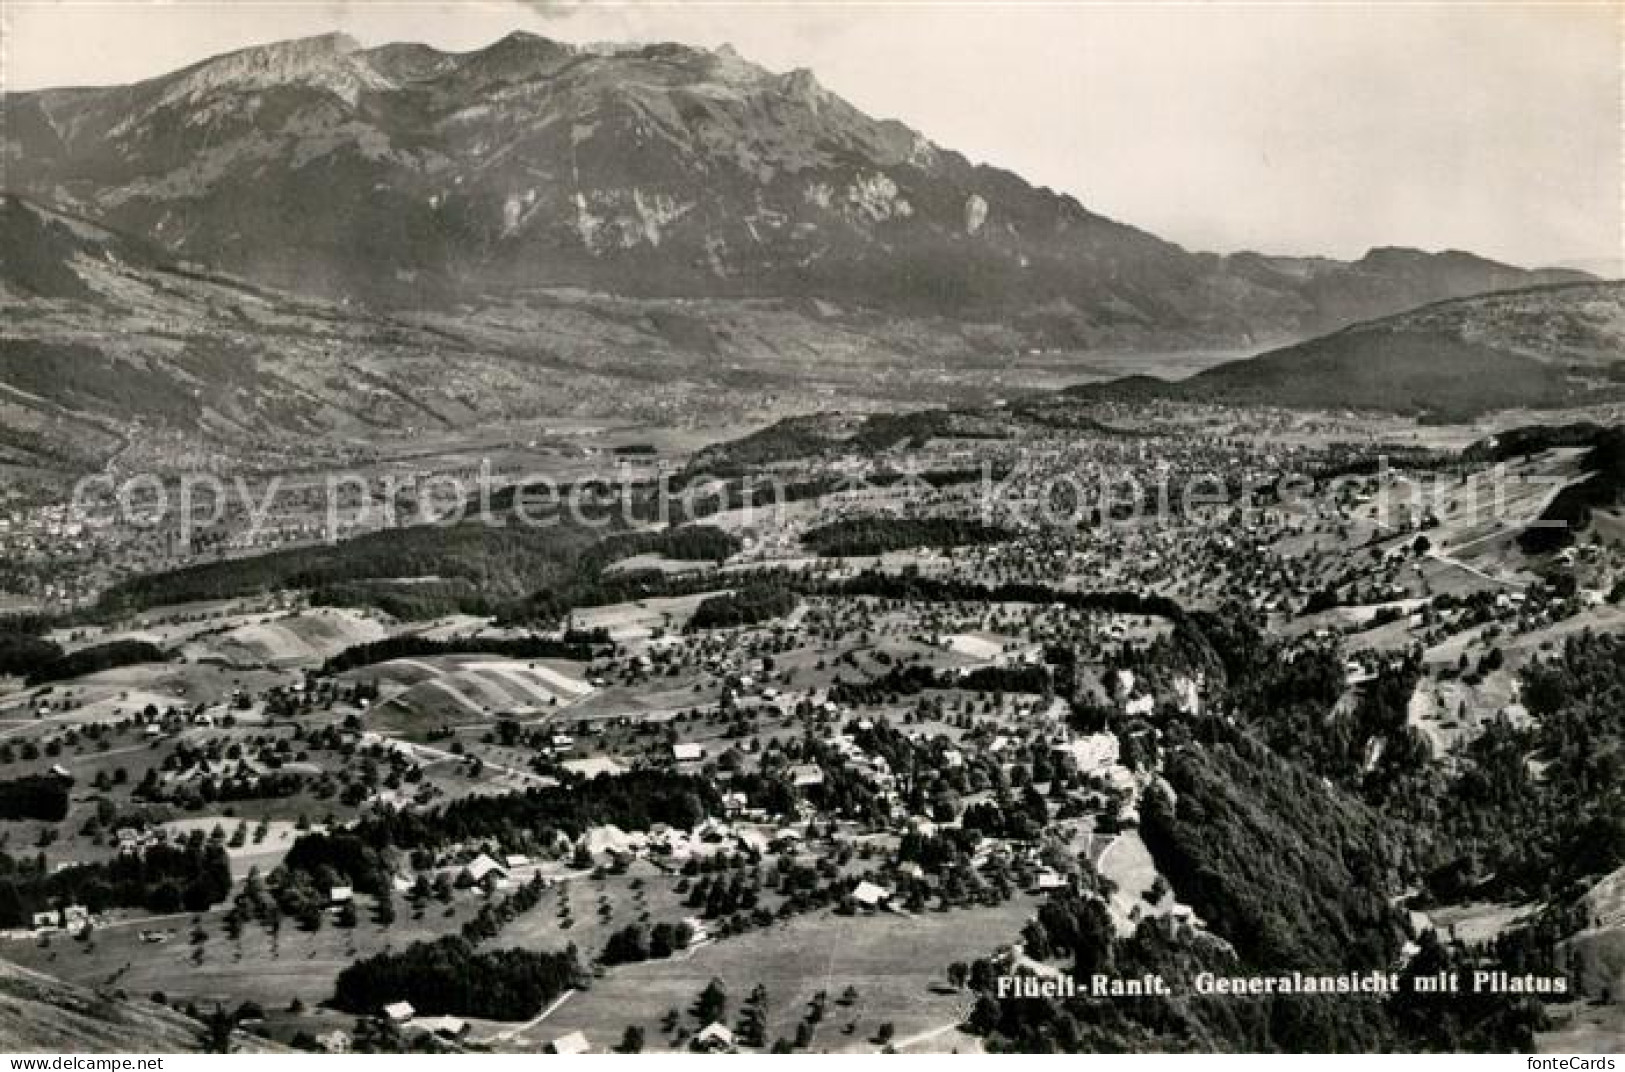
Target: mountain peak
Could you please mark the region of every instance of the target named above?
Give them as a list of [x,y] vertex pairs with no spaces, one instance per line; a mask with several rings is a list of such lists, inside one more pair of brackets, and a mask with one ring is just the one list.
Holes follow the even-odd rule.
[[348,34],[333,33],[254,46],[209,59],[180,72],[162,99],[164,104],[193,99],[220,89],[260,90],[287,85],[300,85],[326,90],[354,104],[361,91],[392,89],[392,83],[360,58],[360,44]]
[[375,71],[395,83],[407,83],[435,77],[455,68],[459,58],[456,54],[441,51],[431,46],[419,43],[402,42],[383,45],[365,52],[365,58]]
[[490,51],[500,49],[539,49],[551,51],[569,51],[571,46],[544,36],[521,30],[515,30],[494,42],[483,51]]
[[563,61],[578,55],[578,50],[573,46],[524,31],[514,31],[485,47],[462,57],[457,68],[460,76],[473,79],[473,84],[502,83],[528,80],[552,71]]
[[329,61],[358,51],[362,48],[356,39],[342,31],[324,34],[254,45],[210,58],[188,69],[193,71],[207,69],[224,68],[275,67],[280,65]]
[[1504,265],[1472,253],[1456,249],[1448,249],[1435,252],[1413,247],[1388,245],[1370,248],[1358,263],[1373,265],[1393,265],[1433,263],[1444,264],[1455,262],[1510,269],[1510,265]]
[[809,68],[796,68],[781,76],[781,83],[786,93],[810,101],[817,101],[823,99],[827,94],[814,73]]

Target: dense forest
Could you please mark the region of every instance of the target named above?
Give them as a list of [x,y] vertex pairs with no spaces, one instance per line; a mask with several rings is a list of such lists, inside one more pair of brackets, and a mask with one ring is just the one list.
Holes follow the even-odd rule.
[[1245,611],[1227,613],[1203,612],[1176,633],[1195,636],[1210,647],[1229,684],[1225,703],[1257,738],[1307,772],[1328,777],[1369,803],[1381,805],[1415,788],[1415,781],[1425,777],[1433,758],[1425,737],[1408,722],[1408,704],[1421,673],[1418,663],[1406,658],[1382,667],[1344,710],[1337,707],[1347,688],[1344,653],[1333,644],[1283,651],[1279,644],[1265,642],[1259,627]]
[[0,631],[0,676],[25,676],[31,674],[61,658],[63,650],[54,642],[28,633]]
[[796,606],[799,597],[791,588],[765,581],[753,581],[732,592],[724,593],[706,598],[698,606],[688,625],[689,630],[734,627],[752,625],[786,615]]
[[[1162,773],[1168,788],[1148,790],[1142,805],[1140,834],[1162,874],[1204,921],[1205,931],[1166,919],[1147,918],[1128,936],[1117,935],[1100,902],[1102,880],[1085,866],[1080,889],[1055,893],[1022,932],[1026,949],[1043,959],[1071,959],[1070,973],[1085,984],[1094,971],[1132,978],[1149,971],[1187,984],[1200,971],[1243,975],[1300,972],[1333,976],[1359,970],[1393,971],[1409,931],[1405,912],[1392,900],[1417,851],[1406,826],[1282,758],[1238,726],[1211,715],[1180,726],[1167,743]],[[1440,971],[1462,971],[1474,962],[1423,935],[1420,952],[1402,969],[1400,992],[1385,996],[1262,996],[1244,1001],[1188,993],[1159,1001],[997,1000],[991,996],[997,970],[980,960],[968,972],[977,998],[969,1023],[995,1051],[1047,1052],[1168,1049],[1268,1051],[1529,1050],[1545,1019],[1538,1002],[1528,996],[1484,994],[1439,997],[1415,993],[1408,980]]]
[[[312,877],[313,888],[323,895],[334,884],[346,884],[363,893],[381,895],[389,891],[391,870],[389,857],[385,851],[348,832],[338,831],[331,833],[314,832],[303,834],[297,839],[284,858],[281,867],[290,874],[307,873]],[[335,876],[342,879],[342,883],[330,881]]]
[[589,662],[599,650],[610,643],[608,634],[600,630],[593,632],[574,632],[561,638],[537,636],[513,637],[467,637],[442,640],[416,635],[400,635],[347,648],[327,660],[320,671],[324,674],[332,674],[396,659],[475,653],[493,654],[515,659],[554,658]]
[[823,557],[849,557],[870,556],[912,548],[946,549],[969,545],[1003,542],[1015,537],[1011,531],[979,522],[947,518],[891,518],[870,517],[840,520],[808,530],[802,536],[802,543]]
[[1549,449],[1592,446],[1597,436],[1606,427],[1592,422],[1581,421],[1560,425],[1529,425],[1498,431],[1494,436],[1472,443],[1462,453],[1463,461],[1478,465],[1531,457]]
[[872,456],[902,444],[920,446],[935,438],[1000,439],[1009,437],[1008,417],[965,410],[934,409],[899,413],[880,413],[864,416],[843,429],[838,416],[825,414],[790,417],[735,440],[710,446],[698,453],[687,469],[723,478],[753,472],[786,461],[816,457],[832,451]]
[[1219,935],[1227,937],[1244,963],[1254,968],[1338,971],[1385,966],[1395,960],[1404,937],[1403,915],[1388,902],[1404,856],[1381,815],[1326,788],[1321,780],[1278,758],[1265,747],[1214,722],[1200,727],[1211,739],[1204,746],[1171,750],[1162,771],[1174,795],[1147,794],[1140,833],[1163,874]]
[[629,532],[611,510],[603,527],[560,519],[544,524],[488,525],[478,521],[422,525],[370,533],[328,545],[299,548],[134,577],[110,588],[99,602],[98,613],[105,616],[132,609],[293,589],[310,589],[316,605],[373,606],[404,619],[422,619],[452,613],[507,615],[525,598],[558,614],[580,599],[574,593],[594,591],[600,583],[613,584],[606,567],[634,555],[655,554],[678,559],[720,561],[739,549],[736,536],[711,526],[695,525],[652,531]]
[[167,572],[136,576],[111,587],[99,601],[106,610],[124,610],[293,589],[326,587],[377,579],[432,577],[468,582],[489,595],[518,595],[566,577],[582,553],[599,538],[597,530],[561,523],[544,527],[499,527],[473,522],[450,525],[427,525],[369,533],[333,544],[293,549],[247,558],[201,564]]
[[48,822],[60,822],[67,816],[69,801],[68,780],[52,775],[36,775],[0,781],[0,820],[12,821],[29,820]]
[[124,666],[165,661],[168,657],[163,650],[148,642],[131,640],[120,640],[84,648],[61,656],[40,666],[28,675],[26,681],[30,686],[75,678],[83,675]]
[[34,912],[70,904],[81,904],[97,914],[111,908],[144,908],[155,913],[204,910],[226,898],[231,888],[230,870],[224,847],[198,838],[181,845],[155,845],[140,853],[124,853],[102,862],[86,863],[56,871],[47,871],[43,857],[30,861],[0,853],[0,926],[26,926]]
[[893,702],[900,697],[915,695],[929,689],[952,689],[981,693],[1018,693],[1045,695],[1055,692],[1055,680],[1051,668],[1041,665],[989,666],[963,671],[913,664],[891,668],[886,674],[865,681],[836,680],[829,690],[830,699],[842,704],[863,705]]
[[[1570,902],[1591,882],[1625,864],[1625,636],[1587,633],[1571,637],[1557,655],[1524,670],[1522,696],[1532,721],[1520,726],[1498,718],[1467,748],[1465,766],[1438,793],[1436,822],[1458,848],[1429,878],[1429,889],[1441,899],[1466,895],[1497,900],[1553,899]],[[1540,765],[1539,775],[1530,768],[1532,756]]]
[[531,1019],[559,994],[585,983],[585,976],[573,950],[557,953],[510,950],[479,952],[461,936],[448,936],[431,943],[418,942],[399,953],[384,953],[350,964],[337,977],[332,1006],[362,1016],[376,1016],[386,1004],[408,1001],[418,1014],[476,1016],[486,1019],[519,1021]]
[[[1029,952],[1044,959],[1072,958],[1075,977],[1101,970],[1129,977],[1148,970],[1188,981],[1197,970],[1244,974],[1401,969],[1402,980],[1482,966],[1484,957],[1509,971],[1562,972],[1561,940],[1577,928],[1576,899],[1596,878],[1625,863],[1625,806],[1619,738],[1625,705],[1625,639],[1585,634],[1571,639],[1560,656],[1525,669],[1523,694],[1533,720],[1525,726],[1498,723],[1466,752],[1448,779],[1409,735],[1403,714],[1419,668],[1404,658],[1390,664],[1346,703],[1341,654],[1333,644],[1280,650],[1245,608],[1178,616],[1174,630],[1135,656],[1150,682],[1197,668],[1209,676],[1212,714],[1171,723],[1160,742],[1160,781],[1142,799],[1139,832],[1162,875],[1205,923],[1206,932],[1163,920],[1145,920],[1129,937],[1115,935],[1098,904],[1099,879],[1085,866],[1081,891],[1055,894],[1022,933]],[[1409,989],[1379,999],[1268,997],[1242,1002],[1191,995],[1150,1003],[990,999],[992,973],[977,963],[969,974],[979,997],[970,1021],[994,1049],[1476,1050],[1529,1049],[1546,1019],[1532,996],[1468,993],[1441,998]],[[1416,935],[1397,892],[1414,885],[1427,874],[1422,896],[1520,903],[1554,897],[1531,921],[1503,933],[1488,950],[1443,945],[1430,934]],[[1405,962],[1400,945],[1415,939],[1421,950]]]
[[402,621],[422,621],[455,614],[483,617],[501,614],[510,603],[507,599],[489,594],[474,582],[455,578],[435,580],[397,580],[379,579],[339,582],[319,585],[311,590],[309,597],[312,606],[343,608],[373,608]]

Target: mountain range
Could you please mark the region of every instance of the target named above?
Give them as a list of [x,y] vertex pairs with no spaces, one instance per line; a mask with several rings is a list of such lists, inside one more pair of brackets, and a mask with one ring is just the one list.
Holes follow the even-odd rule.
[[[132,85],[4,94],[0,171],[0,466],[61,473],[103,465],[275,467],[364,456],[382,441],[562,415],[620,416],[669,424],[754,421],[831,406],[987,403],[1015,392],[1102,376],[1091,355],[1110,354],[1116,369],[1178,353],[1275,351],[1177,385],[1132,378],[1102,392],[1452,411],[1570,399],[1619,356],[1618,291],[1570,270],[1525,271],[1465,253],[1376,248],[1358,260],[1190,252],[996,168],[975,164],[898,122],[867,117],[803,71],[771,73],[732,52],[670,45],[583,48],[516,33],[469,54],[398,43],[368,50],[337,34],[245,49]],[[1512,289],[1529,296],[1451,306],[1451,300]]]
[[1571,270],[1524,271],[1464,253],[1380,248],[1355,261],[1193,253],[994,167],[977,165],[903,124],[864,115],[802,70],[774,74],[734,53],[673,44],[583,48],[517,32],[479,51],[452,54],[414,43],[367,49],[339,34],[248,48],[133,85],[6,94],[3,170],[10,190],[153,242],[172,257],[292,290],[389,306],[450,306],[567,287],[644,298],[816,298],[906,315],[992,322],[1016,328],[1028,343],[1082,348],[1231,347],[1298,339],[1434,300],[1499,289],[1588,278]]

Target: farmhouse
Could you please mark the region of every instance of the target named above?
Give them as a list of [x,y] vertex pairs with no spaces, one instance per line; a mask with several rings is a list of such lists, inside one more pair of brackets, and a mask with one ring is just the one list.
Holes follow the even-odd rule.
[[547,1048],[550,1053],[562,1055],[572,1055],[589,1053],[591,1049],[588,1039],[582,1032],[576,1031],[552,1040]]
[[702,761],[706,754],[703,746],[697,743],[679,743],[672,746],[673,757],[679,763],[690,763]]
[[464,867],[459,876],[459,882],[466,885],[483,884],[488,877],[494,876],[499,879],[508,878],[508,869],[488,855],[482,853]]
[[862,881],[853,889],[852,898],[860,905],[869,909],[874,909],[891,897],[890,891],[867,881]]
[[627,768],[610,756],[599,755],[565,761],[561,765],[566,770],[589,779],[603,775],[617,776],[627,772]]
[[1080,773],[1091,773],[1116,764],[1119,757],[1119,743],[1117,737],[1110,733],[1099,733],[1085,736],[1073,741],[1057,745],[1051,750],[1058,756],[1069,757]]
[[402,1001],[384,1005],[382,1012],[390,1022],[397,1024],[404,1024],[410,1022],[415,1015],[415,1009],[409,1002]]
[[1066,879],[1056,872],[1045,870],[1036,876],[1036,889],[1040,891],[1049,891],[1063,888],[1066,884]]
[[713,1022],[696,1035],[693,1045],[696,1049],[713,1052],[726,1052],[734,1049],[734,1036],[731,1030],[721,1023]]

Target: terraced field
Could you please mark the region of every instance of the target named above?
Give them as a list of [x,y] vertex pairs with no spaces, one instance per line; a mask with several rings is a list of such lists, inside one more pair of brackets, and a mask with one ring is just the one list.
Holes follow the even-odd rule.
[[202,638],[194,645],[200,649],[237,665],[260,664],[278,666],[318,664],[348,647],[380,640],[389,634],[389,629],[376,615],[345,609],[315,608],[294,614],[246,623],[217,636]]
[[504,659],[481,655],[463,655],[394,660],[349,673],[349,679],[375,681],[383,694],[370,720],[382,730],[410,735],[438,727],[474,724],[506,715],[541,717],[588,697],[595,690],[586,682],[583,666],[565,661]]

